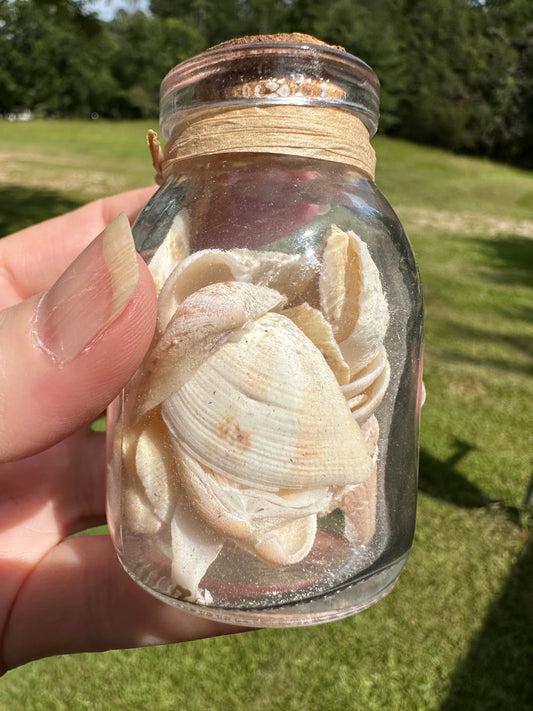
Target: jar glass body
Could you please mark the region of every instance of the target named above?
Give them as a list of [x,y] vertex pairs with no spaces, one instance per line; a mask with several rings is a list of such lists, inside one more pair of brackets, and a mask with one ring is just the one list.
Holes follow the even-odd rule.
[[[415,259],[399,220],[374,183],[358,170],[342,163],[283,155],[245,153],[196,158],[171,173],[140,215],[133,229],[137,249],[148,262],[160,293],[158,324],[152,348],[131,384],[109,409],[108,522],[118,555],[127,572],[149,592],[183,609],[227,622],[263,626],[301,625],[340,618],[368,607],[392,589],[412,546],[416,509],[422,337],[422,298]],[[223,307],[222,326],[204,317],[202,296],[220,298],[229,283],[229,299],[241,316]],[[355,427],[362,458],[355,461],[353,478],[347,471],[345,446]],[[162,389],[156,373],[162,355],[169,352],[180,374],[174,382],[167,368]],[[267,294],[282,295],[271,303]],[[254,288],[261,297],[257,308]]]

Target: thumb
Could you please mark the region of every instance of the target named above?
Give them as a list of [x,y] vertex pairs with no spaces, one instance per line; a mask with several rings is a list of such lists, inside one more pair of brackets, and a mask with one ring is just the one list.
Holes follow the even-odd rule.
[[156,297],[150,274],[141,258],[136,254],[127,217],[123,213],[111,223],[78,257],[47,292],[29,299],[0,313],[0,350],[2,354],[0,373],[0,461],[7,461],[31,455],[52,445],[96,417],[119,392],[136,370],[148,347],[154,330],[156,307]]

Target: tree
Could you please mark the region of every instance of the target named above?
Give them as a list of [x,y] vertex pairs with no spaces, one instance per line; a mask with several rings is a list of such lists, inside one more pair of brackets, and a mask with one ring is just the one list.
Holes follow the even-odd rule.
[[93,111],[103,110],[116,88],[107,63],[112,47],[104,27],[94,15],[84,15],[81,5],[69,0],[31,2],[27,0],[15,0],[11,2],[4,0],[0,6],[0,113],[6,113],[16,106],[40,111],[48,115],[88,115]]
[[164,75],[175,65],[203,49],[205,42],[203,35],[197,30],[190,20],[171,17],[156,17],[152,19],[141,13],[130,15],[122,13],[111,24],[111,30],[115,39],[116,47],[111,63],[111,70],[119,88],[113,103],[112,114],[117,117],[143,117],[152,116],[157,113],[159,104],[159,86]]

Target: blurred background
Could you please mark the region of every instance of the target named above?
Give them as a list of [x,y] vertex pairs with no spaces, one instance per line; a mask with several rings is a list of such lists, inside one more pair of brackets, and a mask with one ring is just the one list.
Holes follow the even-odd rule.
[[122,119],[152,117],[157,111],[160,78],[176,63],[218,42],[246,34],[298,31],[312,34],[363,58],[378,74],[382,83],[381,130],[386,134],[515,163],[525,167],[533,167],[533,3],[529,0],[327,0],[113,0],[0,0],[0,115],[15,117],[95,117]]
[[378,158],[376,181],[404,224],[420,266],[425,298],[425,382],[428,396],[422,414],[418,516],[413,550],[396,589],[380,603],[353,618],[306,629],[268,630],[174,646],[64,656],[35,661],[0,679],[0,711],[174,711],[531,711],[533,707],[533,160],[533,1],[529,0],[149,0],[138,1],[0,0],[0,236],[104,196],[153,183],[153,170],[146,142],[147,129],[157,128],[160,80],[172,66],[212,44],[243,34],[301,31],[345,48],[372,65],[382,84],[381,127],[373,143]]

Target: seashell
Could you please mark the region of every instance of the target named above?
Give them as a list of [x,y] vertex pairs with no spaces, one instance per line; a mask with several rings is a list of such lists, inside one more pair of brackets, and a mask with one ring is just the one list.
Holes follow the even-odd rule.
[[376,417],[372,416],[361,428],[369,453],[372,457],[373,463],[373,471],[368,479],[354,486],[346,487],[337,495],[338,504],[345,514],[345,536],[353,543],[357,545],[368,545],[373,537],[376,529],[377,499],[377,468],[379,425]]
[[372,259],[365,243],[353,231],[345,232],[333,225],[327,235],[319,281],[320,307],[326,319],[331,323],[335,337],[340,346],[341,351],[352,372],[358,371],[368,363],[382,346],[389,319],[389,312],[382,288],[378,269]]
[[284,297],[274,290],[243,282],[222,282],[209,285],[193,293],[180,304],[162,336],[148,353],[142,367],[132,381],[130,392],[137,392],[138,402],[137,418],[159,404],[173,392],[179,389],[214,351],[230,338],[238,338],[252,320],[272,309],[281,308],[285,301]]
[[326,362],[331,369],[340,385],[348,384],[350,376],[350,369],[344,358],[334,337],[332,327],[319,310],[313,308],[306,303],[284,310],[283,315],[291,319],[315,345],[322,354]]
[[289,520],[319,513],[330,504],[332,495],[328,486],[316,489],[293,490],[287,489],[271,492],[240,485],[204,466],[186,452],[179,442],[175,441],[176,454],[180,463],[182,485],[192,504],[203,518],[218,532],[235,538],[253,540],[262,535],[283,525]]
[[349,384],[342,385],[341,389],[356,420],[361,424],[370,417],[379,405],[384,396],[390,382],[390,366],[385,349],[383,346],[371,361],[355,375],[353,380]]
[[174,585],[179,589],[182,598],[206,604],[210,602],[207,593],[199,589],[200,583],[209,567],[218,556],[222,548],[223,540],[211,530],[206,528],[205,523],[193,509],[185,496],[178,492],[175,512],[171,522],[171,537],[172,555],[171,578]]
[[[388,359],[385,359],[385,364],[383,369],[378,376],[365,392],[348,400],[348,404],[356,421],[361,425],[374,413],[384,396],[389,384],[390,378],[390,365]],[[366,377],[363,374],[362,378]]]
[[138,439],[135,454],[135,465],[136,473],[143,487],[143,492],[154,514],[161,522],[168,523],[173,513],[175,502],[175,493],[176,468],[168,431],[160,419],[153,418],[142,431]]
[[307,290],[319,271],[320,266],[313,253],[305,254],[289,254],[282,252],[264,252],[238,248],[231,250],[231,254],[239,261],[251,281],[257,284],[278,290],[286,295],[288,303],[291,303]]
[[358,425],[353,418],[332,372],[315,346],[291,320],[280,314],[267,313],[255,321],[252,328],[236,342],[228,340],[201,363],[180,388],[167,395],[162,405],[162,416],[170,431],[188,453],[204,466],[243,485],[273,491],[283,488],[308,489],[357,483],[370,476],[372,463]]
[[166,281],[174,269],[177,263],[181,262],[189,253],[190,232],[189,223],[189,216],[186,209],[183,209],[177,213],[165,238],[159,247],[154,253],[149,263],[149,269],[152,275],[156,289],[156,293],[159,295]]
[[129,531],[135,534],[142,534],[153,535],[158,533],[162,526],[162,522],[153,512],[151,505],[143,495],[140,488],[133,486],[131,480],[128,486],[124,489],[122,501],[123,516]]
[[237,280],[249,281],[246,270],[230,252],[214,249],[200,251],[188,256],[178,264],[167,279],[160,293],[158,311],[158,331],[162,333],[170,321],[178,305],[194,292],[213,283]]
[[282,565],[294,564],[304,559],[310,551],[315,539],[317,528],[317,519],[316,514],[291,521],[285,525],[268,532],[264,537],[255,544],[255,551],[260,557],[271,564]]
[[387,366],[387,356],[385,348],[383,346],[368,364],[355,374],[352,381],[342,386],[341,389],[345,397],[349,401],[365,393],[365,392],[380,375]]

